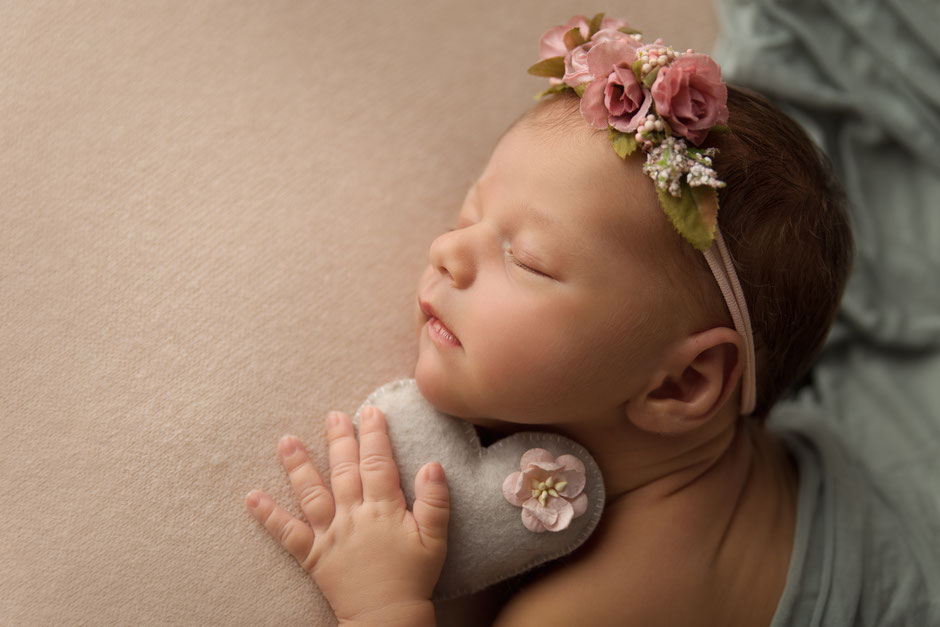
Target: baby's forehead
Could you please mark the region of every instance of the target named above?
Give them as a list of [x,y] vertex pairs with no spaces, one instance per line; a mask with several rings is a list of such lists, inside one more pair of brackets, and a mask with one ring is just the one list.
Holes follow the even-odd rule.
[[532,203],[568,229],[585,232],[593,238],[614,239],[622,245],[636,246],[638,237],[647,243],[660,238],[665,217],[659,208],[654,186],[642,170],[642,158],[636,154],[622,160],[611,148],[605,132],[599,134],[580,119],[580,114],[575,109],[576,124],[553,113],[523,118],[502,137],[481,177],[470,193],[474,200],[494,196],[511,197],[514,201]]

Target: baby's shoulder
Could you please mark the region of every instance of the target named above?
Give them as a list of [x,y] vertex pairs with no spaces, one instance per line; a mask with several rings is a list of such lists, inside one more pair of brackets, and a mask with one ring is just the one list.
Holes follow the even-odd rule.
[[690,608],[701,609],[709,600],[701,597],[701,583],[706,574],[689,553],[675,543],[663,542],[653,527],[638,535],[634,521],[623,520],[605,513],[605,518],[589,542],[572,556],[557,564],[510,599],[501,612],[496,624],[518,626],[531,625],[604,624],[633,625],[661,624],[668,617],[670,624],[694,624],[684,620]]

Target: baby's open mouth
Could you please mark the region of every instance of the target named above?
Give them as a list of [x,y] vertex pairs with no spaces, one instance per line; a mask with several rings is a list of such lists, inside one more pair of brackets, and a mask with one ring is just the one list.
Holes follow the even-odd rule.
[[419,303],[421,310],[428,318],[427,325],[428,334],[431,340],[440,345],[455,346],[461,346],[459,339],[452,333],[438,316],[436,310],[426,301],[420,300]]
[[437,341],[456,346],[461,346],[460,342],[456,336],[452,334],[442,322],[436,318],[430,318],[428,322],[428,331],[431,336],[431,339]]

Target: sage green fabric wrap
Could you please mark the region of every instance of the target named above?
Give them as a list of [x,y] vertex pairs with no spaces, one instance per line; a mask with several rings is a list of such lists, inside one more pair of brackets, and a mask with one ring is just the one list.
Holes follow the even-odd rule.
[[940,320],[940,42],[940,4],[891,0],[747,1],[726,0],[718,4],[723,33],[715,51],[727,81],[762,91],[802,124],[830,156],[848,194],[858,254],[839,317],[808,385],[776,409],[770,424],[786,433],[801,472],[798,530],[786,589],[773,625],[940,625]]

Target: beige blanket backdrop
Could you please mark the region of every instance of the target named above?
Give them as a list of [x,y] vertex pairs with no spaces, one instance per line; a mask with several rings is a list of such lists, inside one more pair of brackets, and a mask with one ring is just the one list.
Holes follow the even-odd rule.
[[538,35],[576,13],[603,9],[678,47],[710,50],[716,27],[710,4],[698,1],[614,2],[599,8],[555,0],[400,2],[32,0],[0,3],[0,499],[0,625],[227,624],[330,624],[333,615],[309,579],[243,509],[243,496],[261,486],[298,512],[273,452],[279,436],[290,431],[311,442],[323,437],[322,416],[330,408],[352,410],[379,384],[411,373],[415,282],[432,236],[447,227],[500,132],[528,105],[543,83],[524,72],[537,58]]

